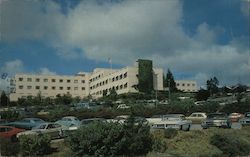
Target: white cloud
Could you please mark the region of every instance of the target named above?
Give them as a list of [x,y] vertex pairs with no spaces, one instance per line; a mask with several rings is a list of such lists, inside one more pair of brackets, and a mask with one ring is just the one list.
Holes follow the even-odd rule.
[[56,72],[53,72],[48,69],[48,68],[42,67],[44,68],[40,68],[40,70],[39,74],[44,75],[56,75]]
[[23,66],[24,66],[22,61],[18,59],[17,59],[15,60],[14,60],[6,62],[2,68],[0,68],[0,72],[2,73],[6,73],[10,76],[11,76],[18,72],[22,72],[23,70]]
[[1,77],[4,73],[7,73],[7,77],[6,78],[2,78],[2,76],[0,79],[0,90],[5,90],[5,92],[8,88],[10,84],[8,80],[10,77],[14,76],[15,73],[22,72],[23,70],[23,62],[20,60],[16,59],[16,60],[9,61],[5,63],[4,63],[3,67],[0,68],[0,75]]
[[[123,1],[119,3],[105,3],[102,5],[97,4],[96,1],[82,1],[73,9],[69,9],[67,15],[63,15],[60,11],[60,7],[52,1],[25,1],[14,0],[3,2],[1,8],[2,22],[3,39],[6,41],[13,41],[21,39],[33,39],[45,41],[56,49],[59,56],[68,59],[83,57],[99,61],[105,61],[111,56],[112,62],[125,65],[130,65],[138,58],[154,59],[155,64],[165,69],[170,68],[172,71],[185,72],[194,74],[193,78],[197,79],[200,83],[205,82],[208,77],[217,76],[221,82],[228,83],[236,83],[239,77],[246,83],[249,75],[247,55],[248,51],[247,37],[236,38],[226,45],[221,45],[217,44],[218,34],[223,33],[223,28],[213,27],[204,22],[197,27],[195,34],[191,36],[185,33],[182,25],[183,19],[182,1],[178,0],[132,1]],[[81,53],[74,51],[75,48],[80,49]]]

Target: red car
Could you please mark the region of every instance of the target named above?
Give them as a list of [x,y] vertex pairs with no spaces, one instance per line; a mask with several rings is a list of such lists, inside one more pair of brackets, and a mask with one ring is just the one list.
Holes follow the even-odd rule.
[[21,129],[10,126],[0,126],[0,136],[2,137],[11,139],[11,141],[15,141],[17,140],[16,135],[17,133],[25,131],[24,129]]

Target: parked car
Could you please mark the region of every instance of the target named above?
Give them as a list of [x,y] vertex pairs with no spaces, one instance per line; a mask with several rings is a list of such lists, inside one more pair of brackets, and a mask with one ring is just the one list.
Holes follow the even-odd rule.
[[155,121],[152,125],[151,123],[151,128],[154,129],[164,129],[173,128],[178,130],[182,130],[189,131],[191,127],[192,123],[192,121],[188,120],[186,120],[184,115],[180,114],[169,114],[167,115],[163,115],[161,120],[159,121]]
[[23,135],[36,135],[45,134],[50,136],[52,140],[53,139],[60,138],[65,136],[64,131],[65,133],[66,128],[59,124],[55,123],[43,123],[38,126],[31,129],[33,130],[31,130],[22,132],[17,134],[17,138],[18,138]]
[[73,127],[78,126],[76,127],[80,126],[81,123],[79,119],[73,116],[65,116],[67,117],[63,117],[62,119],[55,122],[56,123],[69,128],[70,127],[72,127],[75,126]]
[[16,121],[8,123],[5,125],[12,126],[23,129],[30,130],[34,127],[35,127],[41,124],[41,123],[45,123],[45,121],[41,119],[37,118],[25,118],[19,121]]
[[12,140],[10,141],[17,141],[16,135],[21,132],[26,131],[23,129],[21,129],[10,126],[0,126],[0,136],[4,138],[8,138]]
[[239,113],[232,113],[229,115],[229,119],[230,118],[232,122],[238,122],[239,120],[240,119],[244,117],[244,115]]
[[125,104],[121,104],[119,105],[118,105],[117,109],[129,109],[131,107]]
[[158,122],[162,120],[163,116],[164,115],[155,115],[150,118],[146,118],[146,120],[147,120],[149,124],[153,124]]
[[85,119],[81,120],[81,125],[84,126],[88,125],[92,123],[99,122],[106,122],[106,119],[102,118],[91,118],[89,119]]
[[246,112],[244,116],[245,117],[239,120],[239,121],[242,125],[243,126],[249,125],[250,127],[250,112]]
[[185,118],[192,121],[192,123],[200,123],[206,119],[207,117],[206,113],[200,112],[197,112],[193,113],[189,116]]
[[227,115],[228,114],[222,113],[211,113],[213,114],[208,114],[206,120],[203,121],[201,125],[203,129],[206,129],[210,127],[218,127],[227,128],[231,128],[232,123],[230,119]]

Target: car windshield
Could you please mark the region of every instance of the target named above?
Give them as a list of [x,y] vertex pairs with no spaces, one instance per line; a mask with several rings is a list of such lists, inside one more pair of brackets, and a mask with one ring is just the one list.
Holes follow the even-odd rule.
[[207,116],[209,119],[214,118],[223,118],[227,117],[226,114],[210,114]]
[[245,116],[246,117],[250,117],[250,113],[246,113]]

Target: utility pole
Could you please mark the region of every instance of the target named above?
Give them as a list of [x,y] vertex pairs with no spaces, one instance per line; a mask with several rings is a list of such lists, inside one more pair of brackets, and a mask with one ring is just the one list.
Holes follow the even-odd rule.
[[170,103],[170,79],[168,79],[168,88],[169,86],[168,91],[168,96],[169,100],[168,100]]

